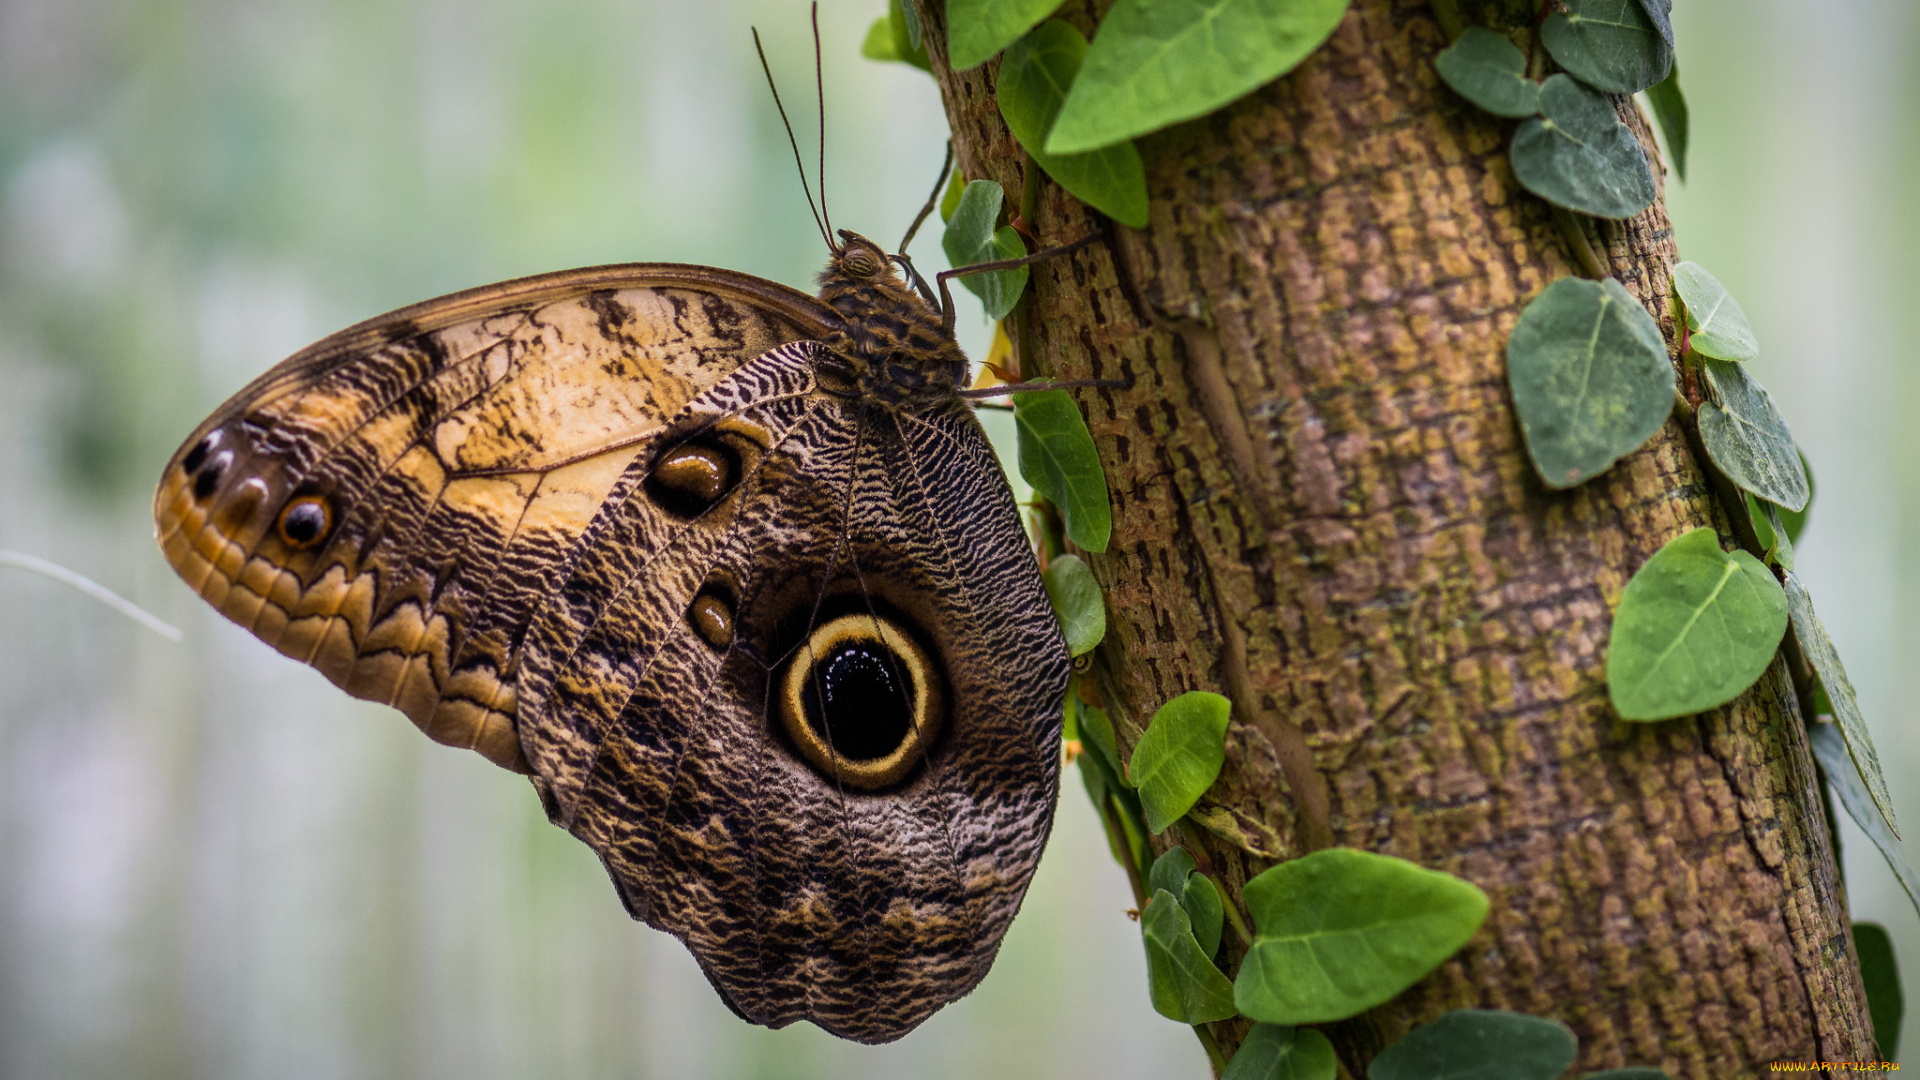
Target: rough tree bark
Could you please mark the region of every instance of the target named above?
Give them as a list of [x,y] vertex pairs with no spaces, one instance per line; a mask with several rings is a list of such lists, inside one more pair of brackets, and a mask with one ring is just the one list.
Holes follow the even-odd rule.
[[[1117,524],[1109,552],[1088,558],[1107,596],[1109,631],[1092,671],[1127,753],[1157,705],[1188,689],[1219,690],[1234,702],[1227,767],[1188,834],[1235,885],[1277,861],[1334,844],[1393,854],[1467,878],[1489,893],[1493,912],[1470,946],[1399,999],[1328,1031],[1354,1077],[1383,1045],[1451,1007],[1504,1008],[1563,1019],[1581,1037],[1580,1069],[1658,1064],[1678,1078],[1762,1071],[1770,1059],[1865,1060],[1875,1055],[1828,827],[1791,689],[1780,665],[1735,704],[1686,721],[1632,725],[1612,714],[1602,678],[1610,613],[1631,573],[1666,540],[1695,525],[1725,524],[1676,424],[1597,480],[1565,493],[1543,489],[1526,459],[1504,379],[1504,342],[1522,308],[1549,281],[1579,271],[1545,205],[1516,187],[1504,155],[1509,127],[1450,96],[1429,63],[1447,39],[1422,0],[1356,0],[1334,37],[1299,69],[1226,110],[1142,139],[1154,209],[1144,233],[1106,223],[1044,180],[1033,225],[1048,244],[1102,229],[1105,243],[1035,268],[1033,289],[1012,320],[1025,374],[1132,379],[1130,389],[1081,395],[1107,470]],[[998,62],[957,75],[946,68],[941,4],[920,3],[962,173],[1020,192],[1030,165],[1004,126],[991,95]],[[1599,256],[1675,337],[1666,298],[1674,246],[1662,203],[1631,221],[1586,227]],[[1073,0],[1060,13],[1091,35],[1106,2]],[[1242,1021],[1212,1025],[1229,1052],[1245,1031]],[[1655,155],[1644,121],[1629,102],[1621,108]]]

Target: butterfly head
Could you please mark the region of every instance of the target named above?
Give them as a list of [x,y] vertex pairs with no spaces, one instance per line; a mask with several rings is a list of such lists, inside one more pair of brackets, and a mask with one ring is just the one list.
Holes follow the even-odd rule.
[[834,248],[827,267],[820,276],[820,298],[841,315],[843,328],[825,342],[845,364],[855,393],[882,404],[922,408],[952,403],[965,377],[968,362],[942,323],[940,312],[895,272],[895,258],[869,239],[846,230],[839,231],[842,242]]

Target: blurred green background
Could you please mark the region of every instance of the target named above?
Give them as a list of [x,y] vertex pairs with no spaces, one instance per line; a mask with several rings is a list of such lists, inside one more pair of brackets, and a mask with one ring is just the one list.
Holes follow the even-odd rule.
[[[137,600],[187,630],[171,644],[51,581],[0,569],[0,1077],[1201,1077],[1206,1060],[1187,1030],[1150,1012],[1130,897],[1071,773],[1052,846],[992,974],[977,992],[892,1047],[858,1048],[803,1026],[772,1034],[734,1020],[675,941],[629,922],[589,850],[546,824],[526,783],[469,754],[431,745],[392,711],[346,700],[317,674],[273,655],[192,598],[153,548],[148,502],[159,467],[194,421],[271,362],[351,321],[458,288],[577,265],[632,260],[711,262],[808,288],[823,258],[747,35],[757,22],[810,146],[810,46],[798,0],[701,5],[643,0],[0,0],[0,546],[58,560]],[[1920,822],[1920,740],[1905,725],[1920,681],[1915,535],[1920,438],[1906,422],[1920,271],[1913,265],[1920,8],[1893,0],[1680,0],[1674,16],[1695,128],[1689,184],[1668,189],[1680,246],[1739,295],[1764,343],[1759,367],[1816,467],[1820,488],[1800,560],[1869,712],[1903,821]],[[880,0],[829,0],[820,11],[828,63],[829,193],[838,223],[891,243],[923,200],[939,163],[944,126],[935,87],[922,73],[857,57]],[[1920,925],[1868,843],[1847,823],[1848,887],[1856,915],[1888,925],[1920,1002]],[[986,327],[963,293],[962,344],[983,356]],[[944,265],[931,233],[914,247],[924,267]]]

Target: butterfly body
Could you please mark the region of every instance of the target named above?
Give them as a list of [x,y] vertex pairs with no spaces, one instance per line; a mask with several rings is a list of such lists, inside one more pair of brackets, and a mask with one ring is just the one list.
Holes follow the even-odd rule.
[[432,736],[530,774],[550,817],[595,848],[631,914],[684,939],[731,1008],[770,1027],[803,1018],[862,1042],[895,1039],[983,978],[1044,846],[1057,786],[1059,707],[1070,665],[1003,476],[960,390],[967,363],[934,309],[895,276],[879,248],[847,233],[814,297],[729,271],[651,263],[545,276],[428,302],[343,332],[285,361],[215,412],[174,456],[155,495],[159,539],[175,569],[223,613],[356,695],[395,704]]

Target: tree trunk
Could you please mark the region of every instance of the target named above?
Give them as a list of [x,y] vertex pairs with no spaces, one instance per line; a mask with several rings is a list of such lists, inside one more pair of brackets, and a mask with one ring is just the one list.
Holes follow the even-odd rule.
[[[1547,207],[1514,184],[1505,151],[1511,127],[1462,103],[1439,84],[1430,60],[1447,42],[1426,2],[1357,0],[1332,39],[1296,71],[1226,109],[1140,140],[1154,204],[1146,232],[1109,224],[1042,178],[1032,224],[1045,244],[1101,231],[1106,243],[1034,267],[1034,288],[1010,321],[1027,374],[1132,379],[1129,389],[1080,394],[1112,488],[1116,527],[1109,552],[1088,558],[1105,592],[1110,629],[1091,670],[1127,754],[1155,707],[1185,690],[1218,690],[1233,701],[1227,767],[1181,840],[1204,848],[1233,887],[1277,861],[1336,844],[1395,855],[1472,880],[1493,900],[1485,927],[1453,960],[1391,1003],[1327,1030],[1354,1077],[1386,1043],[1453,1007],[1505,1008],[1564,1020],[1581,1038],[1580,1070],[1658,1064],[1678,1078],[1763,1072],[1769,1060],[1867,1060],[1875,1055],[1835,858],[1804,731],[1781,664],[1731,706],[1659,725],[1622,722],[1608,705],[1603,665],[1611,613],[1630,575],[1666,540],[1698,524],[1727,528],[1676,424],[1599,478],[1565,493],[1544,489],[1527,460],[1505,383],[1505,341],[1523,307],[1551,280],[1580,271]],[[946,68],[942,4],[921,4],[961,172],[1021,192],[1031,166],[999,117],[992,92],[998,61],[959,75]],[[1601,260],[1675,337],[1667,296],[1675,246],[1660,202],[1631,221],[1584,226]],[[1074,0],[1060,14],[1091,35],[1105,2]],[[1230,1053],[1245,1020],[1211,1025]],[[1621,106],[1655,156],[1637,108]]]

